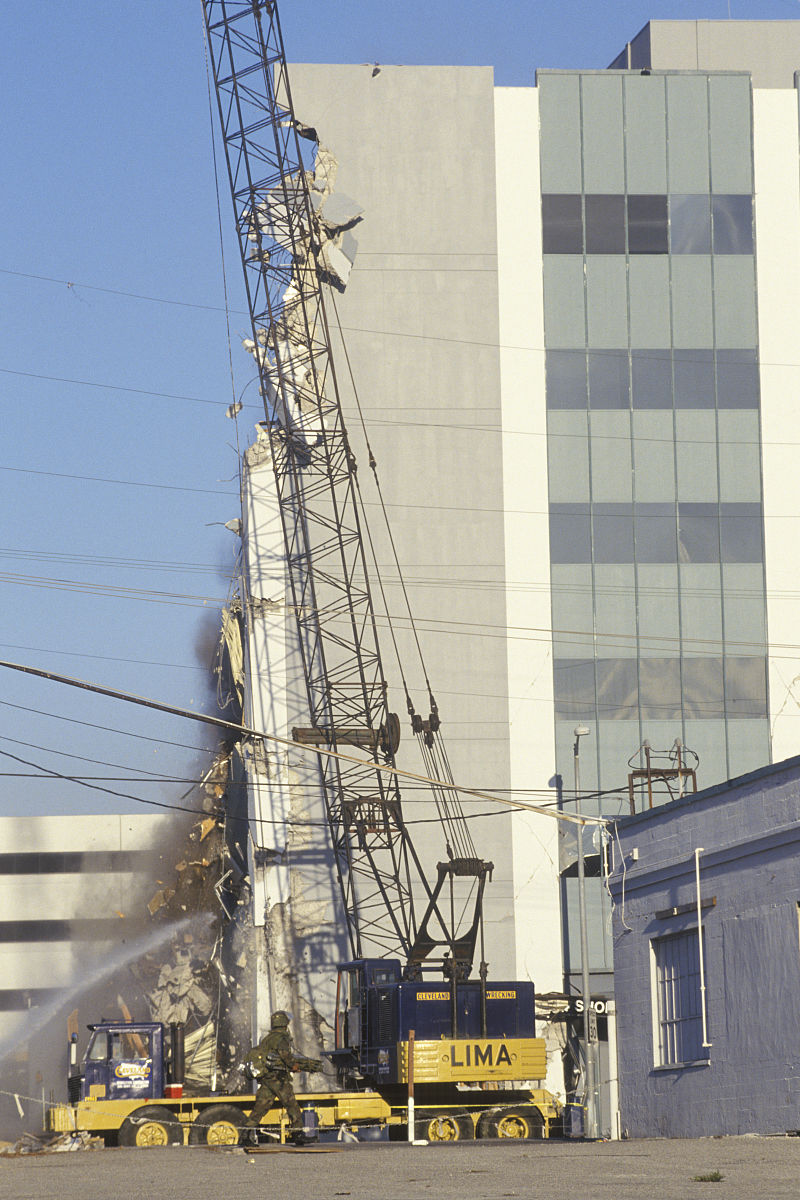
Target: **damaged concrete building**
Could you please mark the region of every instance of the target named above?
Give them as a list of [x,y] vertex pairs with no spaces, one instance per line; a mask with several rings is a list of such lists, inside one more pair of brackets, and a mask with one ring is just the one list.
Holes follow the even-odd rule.
[[[327,230],[333,339],[347,343],[338,373],[354,452],[365,476],[374,457],[458,782],[502,796],[571,806],[575,725],[589,728],[580,752],[585,812],[610,817],[629,811],[628,771],[642,765],[644,742],[674,757],[676,741],[699,755],[698,786],[706,787],[790,754],[797,741],[799,660],[794,649],[794,545],[779,520],[800,510],[786,401],[796,382],[793,321],[800,268],[797,91],[788,63],[800,57],[800,22],[651,22],[607,71],[541,71],[529,88],[495,88],[491,68],[300,64],[290,68],[295,109],[320,145],[313,182]],[[322,805],[307,759],[287,748],[240,747],[236,769],[251,785],[250,865],[261,956],[256,1025],[273,1002],[299,1009],[305,1035],[327,1042],[335,958],[346,953]],[[531,978],[542,993],[574,993],[580,971],[575,838],[546,816],[475,803],[467,808],[479,853],[496,864],[485,906],[493,976]],[[247,454],[244,472],[243,699],[248,723],[289,737],[303,707],[267,438],[262,432]],[[610,904],[595,844],[587,849],[591,988],[604,1002],[614,1000]],[[377,519],[370,526],[386,581],[378,621],[385,646],[390,615],[404,662],[416,654],[391,545]],[[422,858],[434,869],[442,839],[424,793],[408,788],[403,799]],[[384,663],[396,711],[404,712],[403,685],[391,656]],[[366,513],[379,515],[380,501],[366,497]],[[559,1091],[558,1064],[547,1083]]]

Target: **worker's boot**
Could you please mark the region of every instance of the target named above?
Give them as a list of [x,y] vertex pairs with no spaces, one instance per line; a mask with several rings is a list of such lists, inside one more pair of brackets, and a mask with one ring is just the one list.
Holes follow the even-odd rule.
[[244,1126],[241,1130],[239,1140],[239,1145],[243,1147],[257,1147],[259,1143],[258,1131],[256,1127],[252,1126]]

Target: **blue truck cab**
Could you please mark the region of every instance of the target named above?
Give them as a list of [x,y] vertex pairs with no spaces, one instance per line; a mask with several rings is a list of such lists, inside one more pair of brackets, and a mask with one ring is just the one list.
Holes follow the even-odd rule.
[[[74,1099],[153,1099],[163,1097],[166,1071],[166,1043],[164,1026],[159,1023],[102,1023],[89,1026],[91,1033],[79,1080],[79,1093]],[[71,1086],[70,1092],[78,1090]]]

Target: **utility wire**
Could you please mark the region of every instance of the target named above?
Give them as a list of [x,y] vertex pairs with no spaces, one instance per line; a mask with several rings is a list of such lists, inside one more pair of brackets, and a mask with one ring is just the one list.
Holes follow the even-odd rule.
[[341,752],[303,744],[217,717],[188,710],[136,695],[21,664],[0,660],[0,667],[149,708],[161,712],[235,732],[238,738],[254,737],[312,755],[337,759],[376,770],[399,780],[404,778],[436,785],[453,790],[464,795],[475,797],[529,812],[536,812],[575,824],[583,823],[604,824],[604,818],[577,817],[561,812],[556,813],[543,807],[503,798],[478,789],[455,785],[382,763],[367,760]]

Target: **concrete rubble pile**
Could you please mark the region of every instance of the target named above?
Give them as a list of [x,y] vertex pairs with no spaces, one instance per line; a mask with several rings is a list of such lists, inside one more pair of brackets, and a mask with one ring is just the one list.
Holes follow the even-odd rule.
[[194,1090],[208,1089],[239,1060],[249,1044],[249,1021],[239,1016],[247,1011],[247,981],[242,972],[247,960],[239,952],[229,953],[229,947],[238,945],[239,937],[230,928],[245,906],[239,896],[247,880],[231,853],[230,840],[243,856],[236,842],[239,832],[229,832],[227,807],[231,756],[229,747],[223,744],[201,786],[201,818],[194,822],[172,852],[169,870],[164,869],[147,907],[152,922],[175,924],[175,934],[160,952],[147,954],[131,968],[149,1007],[149,1019],[167,1024],[179,1022],[185,1026],[186,1084]]
[[0,1157],[19,1157],[24,1155],[57,1153],[87,1150],[97,1150],[105,1148],[103,1138],[90,1135],[87,1131],[60,1134],[50,1139],[25,1133],[13,1143],[0,1146]]

